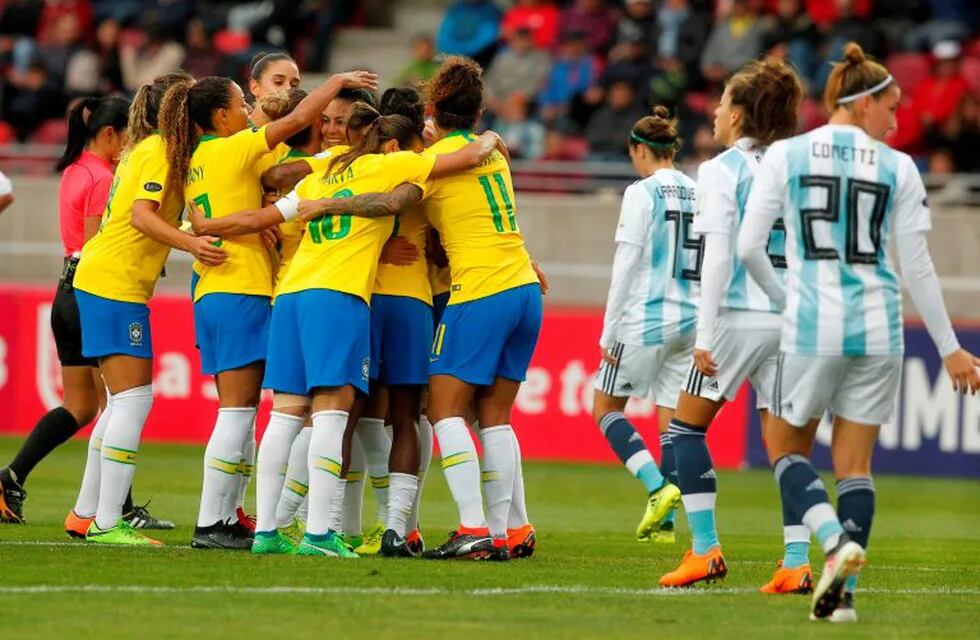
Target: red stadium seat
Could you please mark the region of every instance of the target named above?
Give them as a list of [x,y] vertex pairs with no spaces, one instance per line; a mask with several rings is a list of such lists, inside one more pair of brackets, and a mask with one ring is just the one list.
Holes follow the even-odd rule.
[[233,54],[241,52],[247,49],[250,45],[250,38],[249,34],[225,29],[216,33],[213,40],[214,45],[217,50],[225,54]]
[[960,72],[967,84],[972,95],[980,100],[980,57],[969,56],[964,58],[961,63]]
[[4,145],[12,143],[16,141],[16,133],[11,125],[4,121],[0,121],[0,145]]
[[930,63],[928,55],[914,53],[899,53],[888,57],[885,64],[905,93],[911,94],[930,73]]
[[31,142],[39,144],[61,145],[65,143],[67,136],[66,122],[61,119],[50,119],[41,124],[31,138]]

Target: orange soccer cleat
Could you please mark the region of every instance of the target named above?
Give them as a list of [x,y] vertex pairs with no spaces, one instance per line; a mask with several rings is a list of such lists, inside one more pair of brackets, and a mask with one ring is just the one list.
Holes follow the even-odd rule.
[[659,582],[662,587],[689,587],[700,581],[711,582],[724,578],[727,574],[727,567],[720,548],[715,546],[703,555],[697,555],[691,549],[686,552],[680,565],[674,570],[662,576]]
[[760,592],[768,594],[811,594],[813,589],[813,575],[809,563],[795,568],[784,568],[780,560],[779,565],[775,571],[771,580],[760,588]]
[[534,552],[536,545],[536,537],[534,528],[530,523],[518,528],[511,528],[507,530],[507,534],[508,538],[507,542],[510,549],[510,557],[516,559],[529,558]]
[[95,517],[79,517],[73,509],[65,519],[64,526],[65,530],[70,538],[85,539],[89,528]]

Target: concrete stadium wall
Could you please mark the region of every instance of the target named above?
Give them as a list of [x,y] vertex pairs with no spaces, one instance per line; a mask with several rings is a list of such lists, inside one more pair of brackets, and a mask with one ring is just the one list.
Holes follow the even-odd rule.
[[[519,221],[532,255],[543,265],[549,276],[552,289],[547,299],[552,304],[599,306],[604,304],[614,247],[613,240],[621,197],[616,191],[589,195],[522,193],[518,195]],[[55,283],[61,266],[57,205],[57,178],[14,178],[16,202],[0,216],[0,281]],[[931,250],[944,286],[946,298],[953,317],[980,322],[980,269],[976,258],[980,255],[980,209],[937,206],[933,207],[934,227],[930,240]],[[166,277],[158,286],[172,290],[186,290],[189,281],[190,257],[174,251],[168,264]],[[915,316],[911,305],[906,305],[907,315]]]

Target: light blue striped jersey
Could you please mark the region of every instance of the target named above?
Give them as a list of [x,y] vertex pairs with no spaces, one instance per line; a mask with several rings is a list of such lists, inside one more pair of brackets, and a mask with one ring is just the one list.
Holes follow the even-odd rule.
[[813,355],[895,355],[903,353],[902,316],[900,284],[888,251],[894,234],[927,231],[931,225],[924,184],[911,158],[870,137],[861,128],[845,125],[826,125],[807,133],[772,145],[759,166],[749,198],[746,225],[772,221],[782,215],[786,229],[788,274],[781,347],[786,352]]
[[631,275],[629,298],[624,307],[618,330],[618,341],[628,344],[643,345],[662,344],[695,328],[701,264],[703,255],[703,238],[693,234],[692,224],[697,208],[696,183],[681,172],[671,169],[662,169],[628,187],[625,193],[616,238],[617,243],[630,243],[643,248],[638,270]]
[[[730,235],[731,259],[730,277],[720,306],[729,310],[744,311],[778,312],[779,308],[754,280],[737,257],[734,250],[739,229],[745,214],[745,208],[754,176],[765,151],[765,147],[756,147],[750,138],[740,138],[733,146],[712,159],[701,164],[698,173],[698,191],[699,211],[694,220],[694,231],[700,234],[711,232],[724,233]],[[781,277],[785,277],[785,230],[780,219],[770,234],[768,249],[771,261]]]

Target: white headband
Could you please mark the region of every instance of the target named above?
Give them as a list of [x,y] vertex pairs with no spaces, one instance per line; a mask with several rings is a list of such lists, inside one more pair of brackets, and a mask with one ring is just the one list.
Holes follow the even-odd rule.
[[893,82],[893,76],[888,75],[884,80],[870,88],[854,94],[837,99],[836,102],[839,105],[854,102],[863,97],[875,94],[883,89]]

